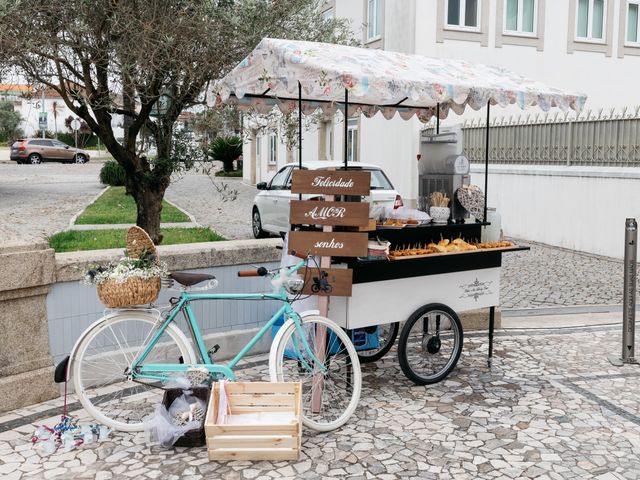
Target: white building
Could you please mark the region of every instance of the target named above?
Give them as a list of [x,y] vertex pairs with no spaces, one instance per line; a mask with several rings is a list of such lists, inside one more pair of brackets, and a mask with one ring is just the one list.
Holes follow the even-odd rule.
[[[77,118],[75,114],[68,108],[59,94],[50,88],[46,88],[44,94],[44,109],[42,90],[36,90],[33,86],[24,84],[0,84],[0,100],[13,102],[14,110],[21,114],[22,121],[19,126],[23,131],[26,137],[36,136],[40,130],[39,123],[39,117],[42,111],[46,113],[46,130],[53,133],[72,133],[65,125],[65,120],[69,117]],[[112,127],[117,138],[123,136],[122,120],[120,115],[114,115]]]
[[[589,97],[585,108],[592,110],[640,106],[640,90],[636,87],[640,66],[640,0],[330,0],[325,2],[324,14],[351,19],[353,29],[367,47],[435,57],[443,57],[500,66],[556,87],[587,93]],[[379,114],[374,117],[348,120],[348,158],[381,165],[408,204],[417,198],[417,172],[415,160],[419,145],[419,130],[425,126],[416,119],[405,121],[397,117],[387,121]],[[245,144],[245,179],[252,183],[268,180],[282,164],[297,160],[297,149],[289,152],[277,127],[258,130]],[[304,133],[303,160],[343,159],[343,122],[339,114],[335,119],[327,119]],[[452,114],[441,124],[446,125],[485,115],[485,110],[477,112],[467,111],[462,118]],[[522,113],[515,107],[505,109],[494,107],[492,117]]]

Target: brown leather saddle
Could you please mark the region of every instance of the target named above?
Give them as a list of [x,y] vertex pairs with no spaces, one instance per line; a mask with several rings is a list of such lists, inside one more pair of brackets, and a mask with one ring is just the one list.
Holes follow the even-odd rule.
[[195,285],[204,281],[211,280],[215,279],[215,276],[210,274],[205,274],[185,272],[171,272],[168,276],[179,283],[184,286],[191,286]]

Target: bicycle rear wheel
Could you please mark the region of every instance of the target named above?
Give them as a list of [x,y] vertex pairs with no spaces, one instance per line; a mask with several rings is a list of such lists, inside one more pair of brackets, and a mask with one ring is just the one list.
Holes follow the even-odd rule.
[[[144,312],[123,311],[104,317],[93,324],[80,340],[72,359],[72,374],[75,391],[81,403],[88,413],[99,422],[115,430],[124,431],[141,431],[143,427],[143,418],[153,412],[156,404],[161,403],[163,390],[158,389],[159,383],[147,380],[133,381],[130,376],[130,366],[144,346],[148,344],[156,330],[157,318]],[[195,363],[195,355],[186,337],[175,325],[170,324],[145,360],[145,363]]]
[[318,431],[328,431],[336,429],[346,423],[356,409],[360,397],[362,380],[359,360],[356,351],[347,334],[330,319],[314,315],[301,318],[302,331],[307,342],[317,359],[323,362],[325,369],[321,369],[304,346],[301,334],[292,320],[287,321],[278,333],[271,347],[269,363],[271,381],[286,382],[298,381],[302,382],[302,417],[304,425]]
[[378,361],[386,355],[392,347],[398,334],[399,328],[399,322],[393,322],[393,323],[378,325],[377,327],[378,341],[378,345],[376,348],[365,350],[358,350],[358,356],[361,363],[368,363]]
[[420,308],[411,315],[405,324],[400,335],[398,346],[398,354],[400,366],[407,377],[418,385],[432,384],[443,380],[455,366],[461,354],[463,339],[463,332],[461,323],[456,313],[450,308],[441,304],[429,304]]

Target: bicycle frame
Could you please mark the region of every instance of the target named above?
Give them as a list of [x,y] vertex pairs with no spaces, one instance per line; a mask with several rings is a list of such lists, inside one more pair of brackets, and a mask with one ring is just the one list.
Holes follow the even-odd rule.
[[[211,374],[223,376],[234,381],[236,377],[232,370],[268,331],[282,315],[293,320],[302,342],[303,349],[307,351],[311,359],[322,371],[326,369],[324,365],[315,355],[303,333],[300,316],[291,308],[285,288],[281,287],[279,292],[275,293],[227,294],[194,294],[184,291],[178,301],[172,308],[149,342],[142,351],[137,354],[131,366],[131,379],[143,379],[164,381],[168,379],[168,374],[184,372],[191,368],[205,367]],[[212,363],[195,316],[191,307],[191,302],[209,300],[277,300],[284,304],[227,365],[223,365]],[[193,338],[198,353],[203,363],[199,364],[143,364],[144,361],[162,336],[169,324],[174,321],[180,312],[183,312],[185,319]],[[288,274],[294,273],[308,263],[305,260],[288,269]],[[301,361],[305,367],[310,368],[300,354],[300,347],[294,342],[295,348]]]

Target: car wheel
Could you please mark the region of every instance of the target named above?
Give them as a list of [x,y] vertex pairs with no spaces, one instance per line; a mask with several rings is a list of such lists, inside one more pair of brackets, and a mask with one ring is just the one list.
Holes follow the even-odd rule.
[[38,164],[40,164],[42,162],[42,158],[39,154],[35,153],[33,153],[28,156],[28,162],[35,165]]
[[75,159],[75,163],[79,164],[83,164],[87,162],[87,159],[85,155],[83,154],[76,154],[74,158]]
[[262,229],[261,218],[260,214],[258,209],[254,207],[252,215],[252,227],[253,233],[255,238],[265,238],[269,234]]

